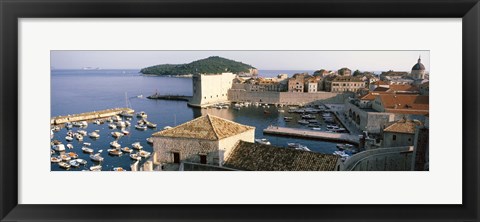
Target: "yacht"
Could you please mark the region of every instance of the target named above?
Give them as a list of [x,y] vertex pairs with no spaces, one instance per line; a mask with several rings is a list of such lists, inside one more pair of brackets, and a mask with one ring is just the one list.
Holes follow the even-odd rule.
[[110,146],[115,148],[119,148],[122,146],[116,141],[112,141],[110,144]]
[[57,144],[59,145],[54,145],[53,148],[54,150],[60,152],[61,151],[65,151],[65,146],[62,144]]
[[136,142],[132,144],[132,147],[139,150],[143,148],[143,146],[141,146],[140,142]]
[[147,128],[147,126],[141,125],[143,126],[139,125],[135,125],[135,128],[139,130],[146,130]]
[[88,153],[92,153],[95,151],[91,148],[85,147],[83,147],[81,148],[83,152]]
[[95,165],[97,166],[92,166],[89,168],[91,172],[92,171],[101,171],[102,167],[101,165]]
[[61,168],[68,169],[70,168],[70,165],[68,163],[64,162],[59,162],[58,164]]
[[121,148],[121,151],[127,153],[132,153],[133,150],[128,147],[123,147],[125,148]]
[[143,111],[141,111],[137,113],[137,117],[140,118],[147,118],[148,115]]
[[111,132],[111,135],[116,138],[119,138],[124,135],[122,132]]
[[147,138],[146,139],[147,143],[152,144],[153,144],[153,138],[151,137]]
[[255,139],[255,142],[261,144],[267,145],[271,145],[271,144],[267,139],[263,138],[261,139]]
[[138,154],[140,157],[147,158],[149,157],[151,153],[143,150],[142,150],[138,152]]
[[91,138],[98,138],[101,136],[96,132],[94,131],[90,133],[87,135]]
[[90,155],[90,159],[97,162],[101,162],[105,159],[99,155],[101,154],[92,154],[94,155]]

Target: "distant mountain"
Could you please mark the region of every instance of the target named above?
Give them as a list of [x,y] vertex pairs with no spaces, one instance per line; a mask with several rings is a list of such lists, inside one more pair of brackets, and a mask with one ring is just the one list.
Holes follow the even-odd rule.
[[257,70],[253,66],[232,60],[216,56],[212,56],[204,59],[199,60],[186,64],[162,64],[144,68],[139,71],[143,74],[159,75],[176,76],[180,76],[191,75],[196,73],[209,74],[214,74],[226,72],[231,72],[237,74],[245,73],[249,73],[254,74]]

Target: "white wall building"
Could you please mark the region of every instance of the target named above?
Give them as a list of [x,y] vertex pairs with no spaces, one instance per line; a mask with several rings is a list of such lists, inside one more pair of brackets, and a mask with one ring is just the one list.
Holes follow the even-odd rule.
[[227,96],[228,90],[232,88],[232,82],[236,75],[232,73],[223,73],[221,74],[197,74],[192,77],[193,96],[189,103],[190,106],[194,106],[199,107],[229,101]]

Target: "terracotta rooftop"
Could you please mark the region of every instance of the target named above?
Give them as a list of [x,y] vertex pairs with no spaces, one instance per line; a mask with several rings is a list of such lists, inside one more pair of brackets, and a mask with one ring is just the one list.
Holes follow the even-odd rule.
[[398,94],[381,94],[377,97],[381,102],[386,112],[398,113],[413,114],[420,114],[424,115],[429,113],[429,96],[414,95]]
[[339,157],[335,155],[318,153],[298,150],[254,143],[239,141],[227,158],[224,166],[241,170],[254,171],[334,171]]
[[239,124],[232,121],[221,118],[209,114],[205,116],[202,116],[173,128],[157,132],[151,135],[157,137],[165,137],[188,138],[210,140],[218,140],[239,134],[252,129],[255,129],[255,127]]
[[369,92],[369,93],[361,97],[360,96],[360,100],[375,100],[375,98],[379,95],[381,94],[377,92]]
[[390,125],[384,129],[384,133],[385,132],[404,133],[413,134],[415,133],[415,129],[417,125],[418,126],[424,125],[419,121],[410,120],[406,120],[402,119],[404,120],[400,120]]

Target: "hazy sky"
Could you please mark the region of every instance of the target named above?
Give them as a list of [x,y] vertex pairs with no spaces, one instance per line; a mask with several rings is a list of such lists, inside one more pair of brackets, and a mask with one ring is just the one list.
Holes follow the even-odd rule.
[[358,69],[364,71],[382,71],[386,70],[405,71],[410,71],[413,65],[417,63],[418,56],[421,56],[422,62],[425,66],[428,72],[430,68],[429,51],[51,51],[51,66],[57,69],[76,69],[86,67],[99,67],[103,69],[138,69],[159,64],[175,64],[186,63],[212,56],[218,56],[242,62],[264,70],[313,70],[322,69],[337,70],[343,67],[347,67],[353,70]]

